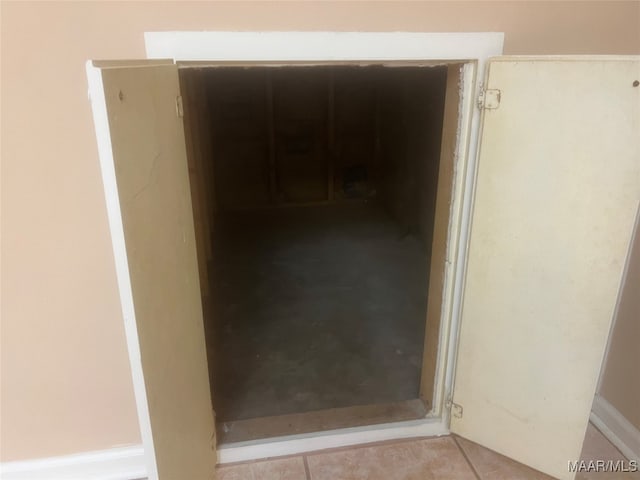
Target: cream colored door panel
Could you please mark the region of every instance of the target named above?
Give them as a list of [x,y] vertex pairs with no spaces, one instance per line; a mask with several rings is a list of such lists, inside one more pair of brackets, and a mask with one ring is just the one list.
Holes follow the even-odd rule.
[[89,64],[87,68],[117,273],[141,428],[149,477],[164,480],[213,478],[215,463],[214,422],[211,404],[189,181],[182,121],[176,109],[176,97],[180,94],[176,65],[154,62],[130,62],[120,66],[116,62]]
[[619,288],[640,194],[640,88],[632,85],[640,76],[639,58],[500,58],[489,61],[485,88],[494,90],[491,108],[484,111],[462,312],[453,401],[462,407],[462,417],[452,415],[451,431],[558,478],[571,479],[567,461],[578,460]]

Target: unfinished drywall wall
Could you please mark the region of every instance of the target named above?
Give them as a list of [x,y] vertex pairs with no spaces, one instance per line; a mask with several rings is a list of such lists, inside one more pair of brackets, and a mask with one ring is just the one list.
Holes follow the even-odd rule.
[[2,279],[1,394],[0,458],[5,461],[61,455],[140,442],[114,270],[84,68],[85,60],[92,58],[143,58],[145,54],[143,35],[144,31],[179,30],[461,31],[505,31],[505,54],[640,54],[639,2],[420,2],[400,1],[396,2],[112,2],[1,2],[1,33]]
[[217,204],[222,211],[297,204],[313,204],[375,198],[381,193],[386,195],[389,209],[404,228],[424,235],[425,243],[429,243],[440,140],[445,67],[399,68],[345,66],[221,68],[191,67],[187,63],[181,71],[182,78],[199,78],[207,93],[195,103],[207,103],[212,120],[209,129],[210,157],[206,161],[215,172]]
[[192,74],[205,76],[213,120],[211,133],[214,145],[211,159],[218,185],[216,189],[220,208],[230,210],[289,204],[320,203],[374,195],[370,177],[374,156],[375,91],[380,69],[373,68],[315,66],[311,67],[261,68],[184,68]]
[[414,68],[406,69],[404,76],[395,75],[395,68],[384,71],[379,94],[380,112],[380,161],[381,169],[380,178],[381,196],[389,211],[401,227],[401,235],[418,235],[429,254],[431,247],[439,165],[447,71],[445,67]]
[[277,203],[298,203],[323,201],[327,199],[327,177],[328,167],[327,142],[328,120],[328,70],[309,68],[290,68],[276,69],[270,72],[273,98],[273,113],[277,187]]
[[[363,198],[375,198],[378,193],[380,180],[380,159],[377,141],[380,123],[380,115],[378,99],[378,93],[382,89],[385,78],[383,74],[384,68],[376,67],[337,67],[332,70],[331,95],[333,99],[332,112],[332,129],[330,141],[330,158],[333,180],[331,185],[332,197],[336,199]],[[396,75],[404,75],[399,69]]]
[[271,199],[269,169],[269,138],[266,94],[266,72],[247,69],[196,69],[186,68],[190,75],[198,75],[204,78],[212,119],[210,134],[213,146],[209,161],[215,174],[215,197],[220,209],[242,208],[269,203]]

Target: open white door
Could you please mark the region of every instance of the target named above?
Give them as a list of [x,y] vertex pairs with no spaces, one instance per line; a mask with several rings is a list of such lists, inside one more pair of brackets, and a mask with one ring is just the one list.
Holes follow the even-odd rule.
[[139,417],[149,478],[165,480],[213,478],[216,459],[213,415],[211,404],[189,181],[182,120],[177,99],[180,93],[177,68],[172,61],[89,62],[87,70],[119,287]]
[[555,477],[573,479],[567,461],[578,461],[615,304],[640,196],[640,87],[633,84],[640,79],[639,57],[499,58],[488,63],[485,104],[462,312],[451,422],[451,431]]

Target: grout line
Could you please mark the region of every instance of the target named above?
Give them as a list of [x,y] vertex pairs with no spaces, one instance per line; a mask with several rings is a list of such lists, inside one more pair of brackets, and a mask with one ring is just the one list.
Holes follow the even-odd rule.
[[[328,448],[322,448],[315,450],[304,452],[304,456],[311,456],[329,453],[334,453],[357,449],[374,447],[388,445],[392,445],[411,442],[415,441],[428,440],[447,437],[449,435],[436,435],[434,436],[424,436],[401,438],[395,438],[371,442],[367,442]],[[300,455],[302,454],[294,454],[294,456]]]
[[306,476],[306,480],[311,480],[310,470],[309,467],[306,455],[302,455],[303,462]]
[[468,456],[464,450],[459,443],[455,435],[451,435],[451,436],[462,455],[470,467],[475,476],[477,480],[482,480],[478,472]]

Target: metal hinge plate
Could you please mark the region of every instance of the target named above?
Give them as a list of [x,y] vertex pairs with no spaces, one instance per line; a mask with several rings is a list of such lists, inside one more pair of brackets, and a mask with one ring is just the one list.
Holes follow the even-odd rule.
[[447,408],[450,410],[452,418],[453,417],[458,418],[462,418],[463,416],[463,408],[462,406],[458,404],[453,402],[452,400],[448,400],[446,404]]
[[481,109],[496,109],[499,107],[501,98],[501,91],[497,89],[484,89],[480,91],[478,98],[478,107]]
[[184,116],[183,103],[182,96],[178,95],[176,98],[176,114],[179,118]]

